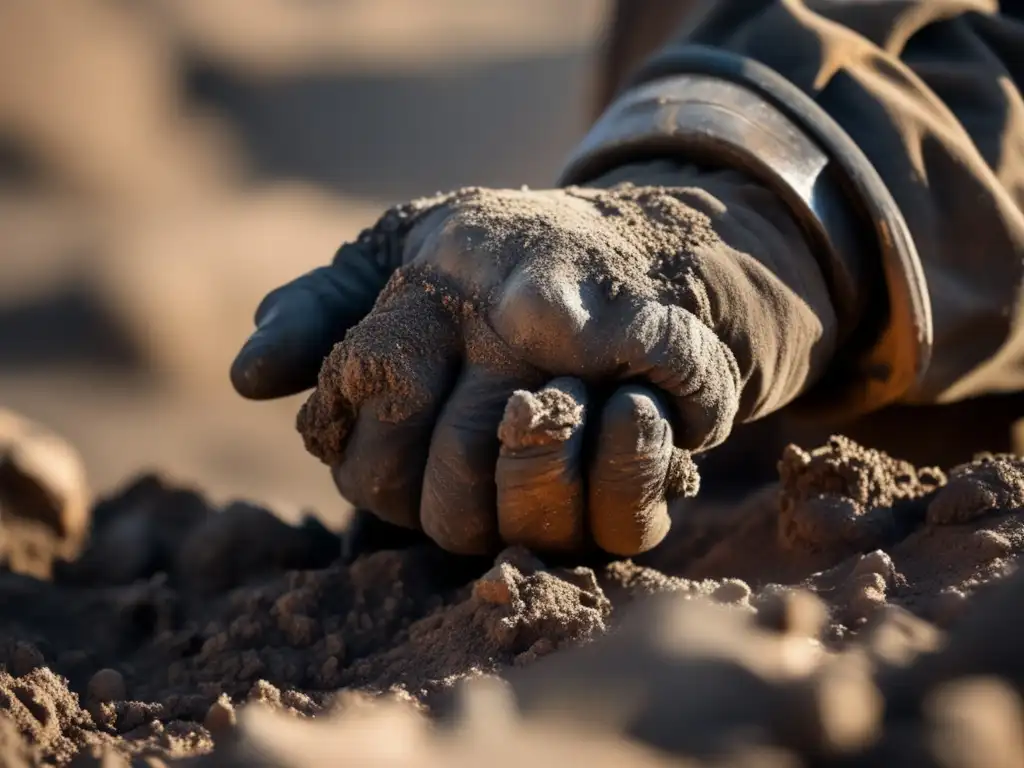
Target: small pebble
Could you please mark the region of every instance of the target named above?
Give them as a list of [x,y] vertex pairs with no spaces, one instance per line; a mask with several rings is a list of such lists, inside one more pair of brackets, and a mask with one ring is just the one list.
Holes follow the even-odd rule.
[[10,663],[12,676],[19,677],[25,675],[36,669],[45,665],[45,660],[43,654],[33,645],[28,643],[20,642],[15,646]]
[[117,670],[106,668],[96,672],[89,681],[87,688],[87,696],[90,700],[101,703],[121,701],[127,698],[126,685],[123,675]]

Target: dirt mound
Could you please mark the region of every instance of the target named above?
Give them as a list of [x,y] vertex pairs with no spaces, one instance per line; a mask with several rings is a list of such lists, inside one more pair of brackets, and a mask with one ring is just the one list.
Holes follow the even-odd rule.
[[[424,543],[339,560],[343,542],[313,522],[289,527],[263,508],[241,503],[214,510],[200,494],[146,476],[94,507],[89,542],[75,561],[57,564],[52,582],[13,573],[0,574],[0,765],[159,765],[160,761],[199,765],[278,766],[381,765],[561,764],[570,756],[595,764],[665,765],[681,755],[705,765],[1019,765],[1024,758],[1024,664],[1016,643],[1024,601],[1024,574],[1013,576],[1024,548],[1024,462],[1012,456],[987,456],[948,472],[916,468],[838,437],[812,452],[790,446],[780,460],[780,480],[726,517],[694,547],[692,541],[669,541],[644,564],[621,560],[593,567],[557,568],[515,548],[490,561],[451,557]],[[679,513],[700,518],[697,500]]]
[[88,494],[82,462],[76,451],[62,439],[40,425],[0,408],[0,549],[0,567],[44,578],[50,577],[55,558],[74,556],[82,543],[88,523]]

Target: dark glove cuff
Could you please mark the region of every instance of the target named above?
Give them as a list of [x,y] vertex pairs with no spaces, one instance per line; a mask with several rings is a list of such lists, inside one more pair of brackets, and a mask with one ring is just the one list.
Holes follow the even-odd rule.
[[[845,348],[814,392],[805,396],[806,404],[852,413],[876,409],[912,390],[928,366],[932,337],[930,305],[919,258],[900,211],[870,162],[835,122],[807,96],[764,65],[714,49],[690,47],[669,50],[641,72],[638,82],[611,105],[572,155],[560,178],[560,185],[583,184],[619,166],[641,160],[671,158],[743,170],[780,196],[803,228],[829,285]],[[870,307],[873,288],[884,279],[889,297],[877,299],[883,306]]]

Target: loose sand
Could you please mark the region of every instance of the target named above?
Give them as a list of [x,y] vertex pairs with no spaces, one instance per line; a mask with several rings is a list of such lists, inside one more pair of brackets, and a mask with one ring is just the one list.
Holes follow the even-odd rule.
[[[741,523],[713,526],[696,556],[672,538],[640,564],[626,560],[573,569],[548,565],[523,550],[507,549],[494,560],[453,557],[423,544],[342,558],[343,540],[312,521],[289,527],[266,510],[245,503],[214,510],[201,494],[145,476],[93,507],[89,540],[72,562],[56,561],[48,581],[8,571],[0,576],[0,765],[230,765],[265,766],[537,764],[656,765],[857,765],[1012,766],[1024,761],[1024,667],[1017,640],[1024,602],[1024,579],[1014,574],[1024,546],[1024,461],[1009,456],[984,457],[948,472],[920,469],[838,438],[810,452],[791,446],[780,459],[780,479],[726,518]],[[4,498],[5,552],[33,543],[7,524],[18,510]]]

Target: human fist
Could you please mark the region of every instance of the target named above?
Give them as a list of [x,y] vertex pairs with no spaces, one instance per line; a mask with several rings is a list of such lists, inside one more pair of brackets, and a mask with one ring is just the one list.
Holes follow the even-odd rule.
[[[820,272],[808,254],[791,255],[777,227],[792,225],[784,214],[770,220],[747,208],[727,206],[706,188],[624,186],[532,192],[471,189],[393,209],[327,266],[271,293],[257,311],[257,331],[232,368],[236,389],[250,398],[274,397],[300,390],[319,380],[297,419],[308,449],[329,465],[344,497],[390,523],[422,530],[442,547],[461,554],[484,554],[518,543],[540,551],[577,553],[595,547],[615,555],[635,555],[654,547],[669,529],[668,500],[697,491],[697,474],[689,454],[721,444],[737,421],[761,415],[794,398],[815,375],[832,344],[834,319]],[[778,206],[772,197],[755,185],[718,179],[738,199]]]

